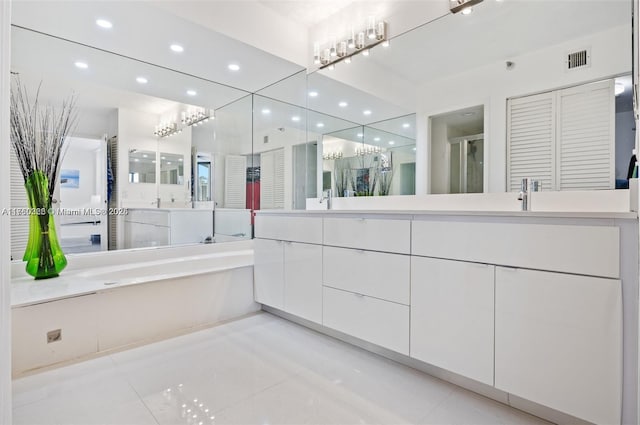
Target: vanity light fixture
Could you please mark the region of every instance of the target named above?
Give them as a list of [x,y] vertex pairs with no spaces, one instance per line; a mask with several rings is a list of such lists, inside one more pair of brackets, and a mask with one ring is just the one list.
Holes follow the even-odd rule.
[[95,21],[98,26],[105,29],[109,29],[113,27],[113,24],[109,21],[105,19],[98,19]]
[[184,126],[196,126],[200,124],[203,124],[211,119],[215,119],[214,109],[209,110],[202,108],[198,108],[187,111],[183,111],[181,121]]
[[80,61],[76,61],[74,64],[77,68],[82,69],[88,69],[88,64],[85,62]]
[[471,13],[471,7],[482,2],[484,0],[449,0],[450,6],[450,11],[455,14],[456,13],[461,12],[466,15]]
[[376,154],[381,152],[381,148],[377,146],[367,146],[369,147],[357,148],[356,151],[356,155],[359,156],[363,156],[371,154]]
[[148,82],[147,78],[140,76],[136,78],[136,81],[140,84],[147,84]]
[[170,49],[174,52],[178,53],[182,53],[184,51],[184,47],[178,44],[172,44],[171,46],[170,44]]
[[333,39],[329,45],[323,48],[319,42],[315,42],[313,46],[313,61],[315,65],[320,65],[320,69],[327,68],[331,70],[334,69],[336,63],[344,60],[346,64],[351,62],[351,57],[361,52],[365,55],[368,55],[370,49],[379,44],[384,44],[388,46],[388,38],[387,23],[381,20],[377,20],[374,16],[370,16],[364,28],[358,31],[352,26],[350,32],[344,39],[340,40]]
[[162,138],[170,136],[181,132],[176,122],[171,122],[167,123],[163,123],[155,127],[154,135]]
[[343,157],[343,152],[339,151],[337,152],[332,152],[324,153],[323,156],[323,160],[332,160],[339,159]]

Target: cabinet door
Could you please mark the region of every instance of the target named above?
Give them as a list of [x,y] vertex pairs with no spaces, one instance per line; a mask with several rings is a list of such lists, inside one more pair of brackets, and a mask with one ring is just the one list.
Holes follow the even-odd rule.
[[284,305],[284,250],[282,241],[259,239],[254,239],[254,297],[255,301],[278,309],[283,309]]
[[493,385],[494,335],[494,266],[482,264],[418,257],[411,257],[411,357],[418,359],[489,385]]
[[309,244],[286,242],[284,250],[285,265],[284,270],[284,310],[292,314],[317,323],[322,323],[322,246]]
[[621,285],[620,280],[518,269],[509,269],[498,267],[496,273],[495,386],[510,393],[594,423],[620,424],[621,419],[622,357],[622,308]]

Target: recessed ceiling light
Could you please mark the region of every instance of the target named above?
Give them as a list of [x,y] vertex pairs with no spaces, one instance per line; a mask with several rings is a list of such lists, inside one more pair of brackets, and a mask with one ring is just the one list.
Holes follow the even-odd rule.
[[415,151],[418,149],[415,147],[414,146],[412,150]]
[[294,116],[290,119],[292,119],[292,121],[296,122],[300,121],[300,117],[298,116]]
[[261,112],[266,115],[271,113],[271,110],[267,108],[263,108]]
[[187,90],[186,94],[190,96],[194,96],[198,94],[197,93],[195,90]]
[[320,128],[324,127],[324,123],[319,122],[321,123],[317,123],[317,127]]
[[394,145],[395,143],[395,141],[391,140],[387,143],[390,145]]
[[184,47],[178,44],[172,44],[170,47],[170,48],[173,52],[180,53],[184,51]]
[[473,8],[472,7],[468,7],[462,10],[462,12],[463,15],[468,15],[472,13],[473,12]]
[[374,140],[375,141],[377,142],[381,140],[380,137],[375,137]]
[[164,160],[167,158],[164,156],[162,156],[161,159]]
[[365,135],[363,133],[359,133],[358,132],[357,137],[361,138]]
[[372,111],[370,110],[364,110],[363,113],[364,115],[368,115],[367,116],[372,114]]
[[181,162],[184,160],[181,158],[179,158],[179,161]]
[[88,64],[84,62],[80,61],[76,61],[74,65],[78,68],[81,69],[86,69],[88,68]]
[[340,101],[338,105],[343,108],[348,106],[348,103],[344,101]]
[[141,155],[144,157],[142,158],[146,158],[149,156],[146,154]]
[[171,162],[169,161],[167,161],[167,165],[171,165]]
[[96,22],[97,25],[102,28],[109,29],[113,27],[112,23],[110,21],[103,19],[97,19]]
[[308,93],[310,97],[316,97],[318,96],[318,92],[314,91],[311,91]]
[[410,126],[410,124],[409,123],[405,123],[401,126],[404,128],[409,128]]
[[147,78],[140,76],[141,77],[137,77],[136,80],[139,84],[147,84],[148,82]]
[[134,159],[135,162],[139,162],[139,159],[137,158]]
[[237,64],[233,63],[228,65],[228,69],[232,71],[238,71],[240,68],[241,67]]

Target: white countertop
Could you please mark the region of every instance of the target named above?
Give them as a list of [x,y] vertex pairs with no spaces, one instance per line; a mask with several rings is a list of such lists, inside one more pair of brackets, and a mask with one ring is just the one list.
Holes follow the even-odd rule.
[[343,215],[392,215],[418,217],[421,216],[480,216],[503,217],[542,218],[574,218],[597,219],[637,219],[639,215],[635,212],[576,212],[572,211],[564,212],[560,211],[556,212],[550,211],[465,211],[431,210],[427,211],[423,210],[257,210],[255,214],[262,215],[320,215],[329,216],[334,215],[338,216]]

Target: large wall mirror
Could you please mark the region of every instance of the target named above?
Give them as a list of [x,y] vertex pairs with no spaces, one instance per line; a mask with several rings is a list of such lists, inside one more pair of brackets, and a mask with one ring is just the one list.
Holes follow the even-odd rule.
[[[253,152],[252,112],[254,100],[250,92],[197,77],[19,27],[12,27],[12,71],[33,95],[40,84],[39,101],[55,104],[73,91],[77,97],[78,124],[70,138],[62,164],[61,181],[55,197],[61,210],[74,212],[56,216],[61,243],[66,253],[81,253],[108,250],[233,241],[252,238],[251,210],[255,208],[251,182],[260,157]],[[21,258],[27,236],[26,227],[13,222],[12,257]],[[26,206],[21,177],[14,160],[12,206]],[[115,214],[105,215],[93,212],[110,209]],[[286,75],[300,68],[292,64]]]
[[[380,128],[390,133],[416,139],[415,166],[396,169],[398,154],[392,154],[394,177],[416,172],[416,193],[502,192],[519,189],[520,179],[527,177],[541,180],[543,190],[611,189],[625,187],[628,167],[634,143],[631,78],[632,64],[630,0],[598,0],[585,2],[563,1],[546,2],[527,0],[523,1],[485,1],[475,6],[472,14],[449,14],[392,39],[388,48],[378,44],[368,55],[356,54],[349,63],[338,62],[333,70],[326,67],[309,75],[308,90],[318,95],[308,99],[309,109],[344,118],[364,127],[343,140],[359,143],[358,134],[367,135],[367,127],[377,128],[375,123],[416,113],[411,135]],[[388,148],[365,141],[365,151]],[[398,193],[407,193],[410,187],[399,181]],[[326,146],[329,157],[336,150]]]

